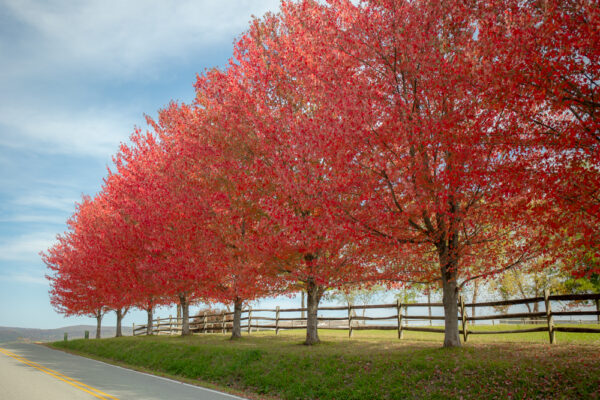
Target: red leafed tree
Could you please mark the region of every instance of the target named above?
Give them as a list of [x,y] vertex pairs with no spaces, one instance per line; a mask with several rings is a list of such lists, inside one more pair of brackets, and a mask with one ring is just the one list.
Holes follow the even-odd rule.
[[54,274],[49,277],[52,285],[51,302],[60,310],[69,314],[75,312],[88,314],[93,313],[97,319],[97,337],[99,337],[101,317],[106,310],[111,309],[117,311],[117,336],[121,336],[120,326],[121,320],[129,306],[132,294],[123,283],[128,281],[124,270],[117,264],[118,252],[110,243],[111,232],[107,229],[110,225],[110,213],[101,195],[94,198],[84,197],[72,218],[68,221],[69,231],[64,237],[59,237],[59,243],[43,255],[43,259]]
[[156,163],[161,154],[155,142],[151,138],[149,144],[144,144],[144,137],[138,133],[132,136],[133,145],[129,147],[123,146],[120,153],[115,157],[116,172],[109,172],[103,187],[107,200],[119,216],[114,219],[112,228],[119,232],[115,245],[119,247],[127,261],[121,264],[121,268],[128,268],[130,284],[135,295],[131,304],[147,312],[146,332],[150,335],[153,330],[153,312],[157,306],[166,305],[172,302],[173,294],[165,289],[169,281],[169,270],[164,267],[164,254],[161,255],[160,233],[164,227],[160,225],[160,220],[155,219],[160,210],[155,204],[147,182],[152,180],[154,171],[149,166]]
[[121,323],[137,295],[132,284],[131,273],[131,264],[135,263],[124,250],[122,243],[122,232],[118,230],[118,222],[119,216],[108,203],[105,192],[101,192],[93,198],[85,197],[79,206],[72,220],[72,228],[75,233],[74,238],[74,245],[86,261],[79,266],[89,281],[94,282],[98,288],[107,307],[115,311],[117,317],[116,326],[116,337],[122,336]]
[[269,64],[271,55],[263,46],[261,34],[267,26],[259,23],[236,45],[236,56],[226,72],[214,71],[199,79],[196,86],[198,91],[197,102],[202,109],[213,109],[216,117],[212,122],[218,129],[221,141],[231,154],[236,152],[240,170],[231,179],[236,182],[237,190],[246,193],[252,203],[257,205],[265,216],[254,225],[263,259],[280,279],[290,285],[300,284],[306,292],[308,311],[306,345],[319,342],[317,327],[318,304],[327,288],[338,288],[348,284],[370,284],[365,272],[372,269],[355,257],[357,242],[349,240],[344,229],[344,223],[330,212],[331,198],[338,196],[331,189],[329,174],[330,166],[324,163],[314,142],[297,139],[304,130],[316,128],[308,118],[315,112],[302,96],[296,93],[301,87],[285,86],[271,79],[273,71],[261,67]]
[[[583,251],[600,246],[600,239],[597,228],[600,223],[600,145],[600,47],[600,8],[597,1],[504,1],[481,3],[482,18],[479,30],[481,65],[489,75],[491,83],[487,94],[491,100],[507,105],[522,128],[518,137],[508,131],[515,152],[535,154],[527,168],[521,169],[521,180],[529,181],[540,200],[536,209],[540,223],[552,229],[560,253]],[[592,270],[572,270],[576,274],[599,272]]]
[[238,142],[235,146],[224,142],[224,135],[220,130],[219,122],[229,118],[223,112],[216,112],[220,108],[206,101],[203,108],[180,105],[173,105],[160,113],[159,120],[162,126],[169,127],[163,131],[162,138],[170,153],[177,154],[181,165],[208,210],[205,225],[213,237],[213,252],[205,258],[208,266],[215,273],[210,291],[205,292],[205,300],[234,304],[232,339],[241,337],[241,311],[244,303],[281,291],[281,282],[277,281],[268,266],[257,256],[256,245],[261,239],[257,228],[264,214],[246,191],[244,185],[247,179],[245,167],[241,159],[245,149]]
[[513,144],[496,141],[514,121],[504,118],[502,106],[490,107],[480,90],[481,83],[475,50],[478,46],[475,9],[463,4],[430,2],[364,1],[357,4],[340,0],[323,5],[310,1],[283,4],[281,15],[256,23],[242,55],[249,60],[255,50],[259,55],[252,60],[256,70],[261,68],[268,85],[262,81],[245,92],[259,91],[262,85],[270,88],[261,97],[279,100],[280,107],[295,118],[282,118],[280,112],[272,126],[274,140],[285,143],[287,163],[293,164],[304,156],[298,151],[310,149],[310,161],[327,171],[323,176],[328,188],[325,208],[331,219],[344,217],[345,230],[368,253],[378,255],[378,273],[392,280],[430,282],[442,281],[445,316],[445,346],[459,346],[457,310],[459,289],[468,280],[505,270],[535,254],[529,223],[527,188],[515,181],[515,172],[526,162],[511,154]]
[[97,285],[85,275],[80,267],[85,260],[81,253],[71,243],[73,233],[68,233],[58,237],[57,243],[42,254],[42,259],[52,273],[46,277],[50,280],[50,302],[57,311],[67,316],[76,315],[95,317],[97,323],[96,338],[101,338],[101,324],[102,318],[106,311],[106,303],[101,294]]
[[197,185],[186,164],[188,160],[168,150],[168,144],[156,138],[175,134],[177,130],[186,128],[177,122],[165,119],[155,122],[148,119],[155,134],[136,132],[131,136],[132,146],[122,145],[121,150],[115,158],[116,174],[110,177],[107,183],[115,183],[114,190],[119,212],[126,223],[135,228],[144,245],[138,250],[143,253],[141,264],[156,273],[152,279],[160,287],[165,298],[178,298],[183,312],[182,335],[189,335],[189,306],[192,301],[203,299],[211,290],[218,272],[210,265],[210,259],[215,250],[215,241],[209,225],[210,211],[201,187]]

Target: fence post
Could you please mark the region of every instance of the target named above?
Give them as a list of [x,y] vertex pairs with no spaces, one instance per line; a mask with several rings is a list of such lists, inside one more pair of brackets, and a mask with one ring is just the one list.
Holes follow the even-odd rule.
[[280,308],[278,305],[276,308],[276,321],[275,326],[276,324],[275,332],[277,336],[279,332],[279,324],[280,312]]
[[173,326],[172,315],[169,315],[169,335],[173,335]]
[[226,319],[225,312],[223,309],[222,314],[222,333],[225,334],[226,332]]
[[353,335],[352,313],[352,307],[350,302],[348,302],[348,310],[347,308],[348,316],[349,335],[349,337],[350,339]]
[[89,339],[89,332],[87,329],[84,333],[84,337],[85,339]]
[[[596,299],[595,302],[596,310],[597,312],[600,311],[600,299]],[[597,317],[597,321],[600,325],[600,314],[598,314]]]
[[65,342],[68,341],[68,334],[66,331],[64,334],[64,340]]
[[468,339],[468,333],[466,315],[464,303],[464,300],[461,294],[459,297],[459,303],[461,314],[461,318],[463,333],[463,342],[466,343]]
[[402,339],[403,337],[402,324],[402,307],[403,307],[400,299],[397,299],[397,313],[398,333],[398,339]]
[[551,304],[549,298],[549,291],[547,288],[544,292],[544,300],[545,304],[547,321],[548,327],[550,344],[555,344],[555,340],[554,323],[551,308]]
[[247,331],[249,335],[251,332],[251,326],[252,312],[252,308],[253,307],[249,306],[248,317],[248,326]]

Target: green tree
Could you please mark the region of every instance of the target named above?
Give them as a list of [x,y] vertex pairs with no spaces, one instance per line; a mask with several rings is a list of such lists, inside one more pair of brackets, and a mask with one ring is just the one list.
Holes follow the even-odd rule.
[[[574,260],[574,262],[579,263],[582,270],[591,272],[583,277],[570,277],[565,281],[564,286],[567,293],[582,294],[595,294],[600,293],[600,274],[592,271],[596,271],[600,270],[600,257],[597,257],[593,250],[589,250],[581,256]],[[598,299],[594,301],[597,312],[600,312],[600,301]],[[579,303],[581,304],[588,305],[587,300]],[[600,315],[597,315],[597,320],[600,324]]]
[[[523,268],[513,268],[505,272],[497,279],[490,283],[491,290],[499,295],[502,300],[522,299],[538,297],[542,297],[546,289],[554,293],[564,293],[565,274],[562,269],[555,267],[539,270],[532,268],[528,268],[526,264]],[[525,304],[529,313],[535,313],[539,312],[539,302]],[[497,306],[496,309],[502,312],[506,312],[509,306]]]
[[[383,299],[384,296],[388,293],[386,287],[379,285],[375,285],[370,287],[357,287],[346,290],[339,290],[332,292],[329,296],[330,299],[342,304],[357,305],[365,305],[372,304]],[[365,316],[366,309],[362,308],[362,317],[364,318]],[[355,311],[353,310],[353,315],[356,315]],[[365,320],[363,319],[363,325],[365,324]]]

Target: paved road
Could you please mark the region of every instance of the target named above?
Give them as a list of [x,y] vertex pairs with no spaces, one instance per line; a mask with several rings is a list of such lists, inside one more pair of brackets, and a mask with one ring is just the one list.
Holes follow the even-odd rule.
[[62,400],[67,399],[78,400],[101,399],[124,400],[164,400],[232,400],[241,398],[230,395],[114,366],[93,360],[50,349],[41,345],[20,343],[1,343],[0,348],[0,400],[25,400],[29,399]]

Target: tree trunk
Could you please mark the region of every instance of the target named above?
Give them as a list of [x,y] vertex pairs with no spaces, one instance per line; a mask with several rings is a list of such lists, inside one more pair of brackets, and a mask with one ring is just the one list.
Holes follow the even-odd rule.
[[116,312],[117,318],[116,333],[116,337],[122,337],[122,320],[126,314],[128,310],[128,308],[123,308],[125,309],[119,309],[115,310]]
[[102,312],[100,311],[96,313],[97,326],[96,329],[96,339],[100,339],[101,337],[101,330]]
[[149,307],[146,311],[147,311],[147,335],[152,335],[153,333],[153,307]]
[[307,311],[307,327],[305,345],[312,345],[320,342],[318,335],[318,306],[323,293],[323,288],[319,286],[311,279],[309,279],[306,285]]
[[236,296],[234,303],[234,309],[233,322],[231,339],[241,338],[241,319],[243,300]]
[[458,291],[457,280],[458,276],[457,271],[458,263],[455,257],[450,253],[452,253],[444,243],[438,247],[443,289],[443,299],[445,330],[444,347],[461,347],[459,335],[458,320]]
[[[523,287],[523,281],[522,276],[520,276],[517,270],[517,269],[514,268],[510,270],[513,274],[517,287],[522,299],[525,299],[529,297],[525,292],[525,290]],[[530,303],[525,303],[529,313],[532,313],[532,311]],[[534,297],[537,297],[537,290],[536,293]]]
[[186,294],[180,294],[179,296],[181,308],[182,310],[182,319],[183,317],[181,335],[184,336],[190,335],[189,320],[189,303]]

